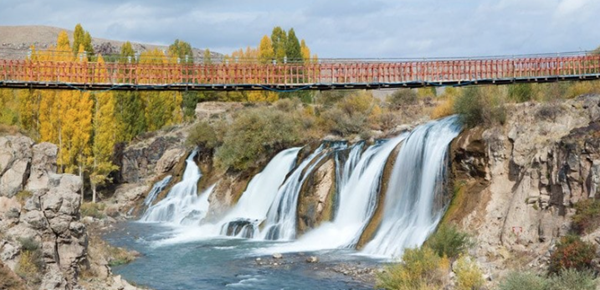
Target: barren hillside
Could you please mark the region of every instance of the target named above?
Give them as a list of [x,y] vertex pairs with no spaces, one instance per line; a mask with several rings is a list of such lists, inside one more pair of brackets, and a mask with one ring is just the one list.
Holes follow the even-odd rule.
[[[61,30],[67,31],[71,40],[73,39],[73,31],[71,30],[48,26],[0,26],[0,59],[21,59],[26,56],[30,46],[34,44],[37,49],[44,49],[51,45],[56,45],[57,36]],[[92,43],[96,52],[100,52],[105,55],[108,54],[119,53],[121,45],[126,41],[111,40],[93,37]],[[132,42],[133,48],[138,52],[149,50],[156,48],[166,50],[167,46],[137,43]],[[198,60],[202,59],[204,51],[203,49],[194,48],[194,58]],[[218,57],[222,55],[212,52],[213,57]]]

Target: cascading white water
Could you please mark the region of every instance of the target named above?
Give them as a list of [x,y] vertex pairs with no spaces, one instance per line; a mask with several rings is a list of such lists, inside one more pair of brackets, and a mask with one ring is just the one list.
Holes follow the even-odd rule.
[[353,157],[358,159],[352,171],[352,164],[347,167],[351,173],[347,182],[340,180],[343,184],[339,198],[339,207],[332,222],[326,222],[316,229],[309,232],[292,244],[279,246],[266,252],[282,252],[311,251],[344,247],[353,247],[356,243],[367,223],[373,214],[376,206],[376,198],[387,159],[391,153],[407,135],[403,134],[390,140],[380,141],[366,149],[364,153],[360,154],[362,148],[356,147],[351,151],[347,162],[352,162]]
[[301,148],[292,148],[283,151],[276,155],[263,170],[262,172],[254,176],[249,183],[247,188],[234,208],[219,222],[221,229],[220,234],[245,238],[251,238],[257,236],[259,230],[258,225],[266,219],[269,208],[277,195],[278,189],[284,181],[286,176],[293,167],[298,154]]
[[154,201],[158,195],[167,185],[171,180],[173,176],[169,175],[163,179],[154,184],[154,185],[148,194],[144,201],[144,205],[147,207],[151,206]]
[[145,222],[163,222],[181,225],[185,225],[197,223],[205,216],[208,209],[208,196],[212,191],[214,185],[200,195],[197,192],[197,183],[201,176],[201,172],[193,159],[198,153],[194,150],[186,160],[186,168],[182,180],[172,188],[164,199],[149,208],[139,221]]
[[[296,234],[296,223],[298,195],[305,180],[315,168],[318,163],[327,155],[322,153],[324,153],[325,147],[323,144],[303,161],[288,178],[283,185],[279,188],[275,201],[271,206],[268,213],[265,229],[261,232],[263,239],[274,240],[291,240],[295,238]],[[346,148],[346,143],[337,143],[331,143],[331,149],[333,150]]]
[[418,127],[411,133],[404,143],[396,159],[386,194],[384,211],[382,222],[374,238],[364,247],[364,253],[381,256],[400,256],[405,248],[419,246],[425,241],[427,237],[435,228],[444,212],[444,208],[435,211],[434,204],[436,193],[436,183],[441,182],[444,171],[444,162],[449,144],[461,131],[456,116],[434,121]]

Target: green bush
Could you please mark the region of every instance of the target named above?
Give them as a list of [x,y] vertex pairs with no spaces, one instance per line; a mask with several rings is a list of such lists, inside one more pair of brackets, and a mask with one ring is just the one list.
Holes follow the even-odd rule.
[[106,206],[102,203],[95,203],[89,202],[87,203],[83,203],[80,208],[80,212],[82,216],[90,216],[98,219],[102,219],[106,216],[103,212]]
[[428,247],[424,246],[425,247],[413,249],[406,249],[402,257],[402,262],[388,266],[384,272],[377,275],[378,281],[376,288],[405,290],[430,289],[442,289],[448,284],[447,275],[450,267],[450,263],[448,259],[439,257],[435,252]]
[[237,115],[225,134],[222,145],[217,150],[215,154],[218,165],[225,169],[232,168],[236,170],[243,170],[255,165],[258,160],[265,158],[279,151],[304,142],[305,135],[302,134],[302,123],[295,114],[291,114],[265,107],[253,108],[242,111]]
[[429,237],[425,244],[433,250],[437,255],[441,257],[445,256],[451,259],[455,259],[466,252],[471,245],[471,240],[468,234],[460,231],[453,225],[441,225],[433,235]]
[[594,280],[595,276],[593,272],[588,270],[579,271],[572,269],[566,269],[568,270],[563,270],[557,275],[551,276],[549,286],[546,290],[575,290],[573,289],[582,290],[595,290],[598,285],[598,281]]
[[591,265],[592,259],[594,259],[596,255],[596,249],[595,245],[582,241],[580,237],[571,235],[572,236],[566,236],[561,238],[560,242],[556,244],[556,250],[550,255],[549,273],[552,274],[558,273],[562,270],[569,269],[574,269],[581,271],[591,269]]
[[416,91],[412,89],[399,89],[390,95],[386,97],[386,101],[392,109],[399,109],[405,106],[410,105],[416,104],[418,100],[418,96]]
[[546,290],[548,286],[548,282],[545,278],[541,277],[529,272],[524,272],[516,271],[508,274],[508,275],[499,285],[499,290],[525,290],[523,289],[532,290]]
[[349,95],[338,102],[331,109],[324,111],[321,115],[322,122],[329,132],[344,137],[355,134],[359,134],[365,131],[369,128],[372,115],[378,111],[380,111],[376,100],[371,94],[362,92]]
[[508,95],[511,100],[518,103],[530,101],[533,97],[534,93],[532,88],[532,84],[513,84],[508,86]]
[[458,96],[454,102],[454,112],[460,115],[461,120],[464,125],[468,127],[474,127],[478,125],[482,125],[487,126],[499,124],[503,125],[506,120],[506,113],[503,98],[496,89],[473,87],[462,89],[462,94]]
[[196,146],[204,150],[205,149],[210,150],[218,146],[219,142],[217,136],[214,129],[208,122],[204,121],[199,121],[189,130],[187,139],[186,144],[190,146]]
[[590,233],[597,229],[600,225],[600,200],[586,199],[579,202],[575,204],[576,214],[572,218],[572,226],[575,231],[579,234],[585,234]]

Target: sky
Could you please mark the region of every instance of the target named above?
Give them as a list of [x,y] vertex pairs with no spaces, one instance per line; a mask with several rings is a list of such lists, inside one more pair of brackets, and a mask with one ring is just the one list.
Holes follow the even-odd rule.
[[187,41],[194,47],[225,53],[249,46],[257,46],[262,35],[269,35],[276,25],[285,29],[294,28],[299,39],[304,39],[311,50],[322,58],[382,58],[459,57],[569,52],[594,49],[600,45],[600,0],[409,0],[285,0],[101,0],[0,0],[4,4],[0,10],[0,25],[46,25],[72,29],[79,22],[93,37],[168,45],[178,38]]

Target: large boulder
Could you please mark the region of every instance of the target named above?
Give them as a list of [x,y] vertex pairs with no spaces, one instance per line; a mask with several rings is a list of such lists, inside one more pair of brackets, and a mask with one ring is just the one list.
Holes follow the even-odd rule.
[[33,146],[33,154],[29,180],[26,187],[27,190],[34,191],[48,188],[48,183],[50,179],[50,174],[56,173],[57,169],[57,161],[58,147],[53,144],[45,142]]
[[0,139],[0,196],[4,196],[11,197],[15,195],[23,189],[29,175],[29,166],[31,161],[32,155],[31,147],[33,142],[30,138],[23,136],[2,136]]
[[135,144],[129,147],[123,152],[123,156],[121,162],[121,174],[120,178],[123,183],[136,183],[146,179],[153,175],[158,162],[169,149],[178,148],[182,148],[182,142],[186,138],[168,135],[158,137]]
[[171,170],[179,161],[186,153],[186,150],[182,148],[173,148],[166,151],[158,161],[155,168],[155,174],[162,174],[167,172]]

